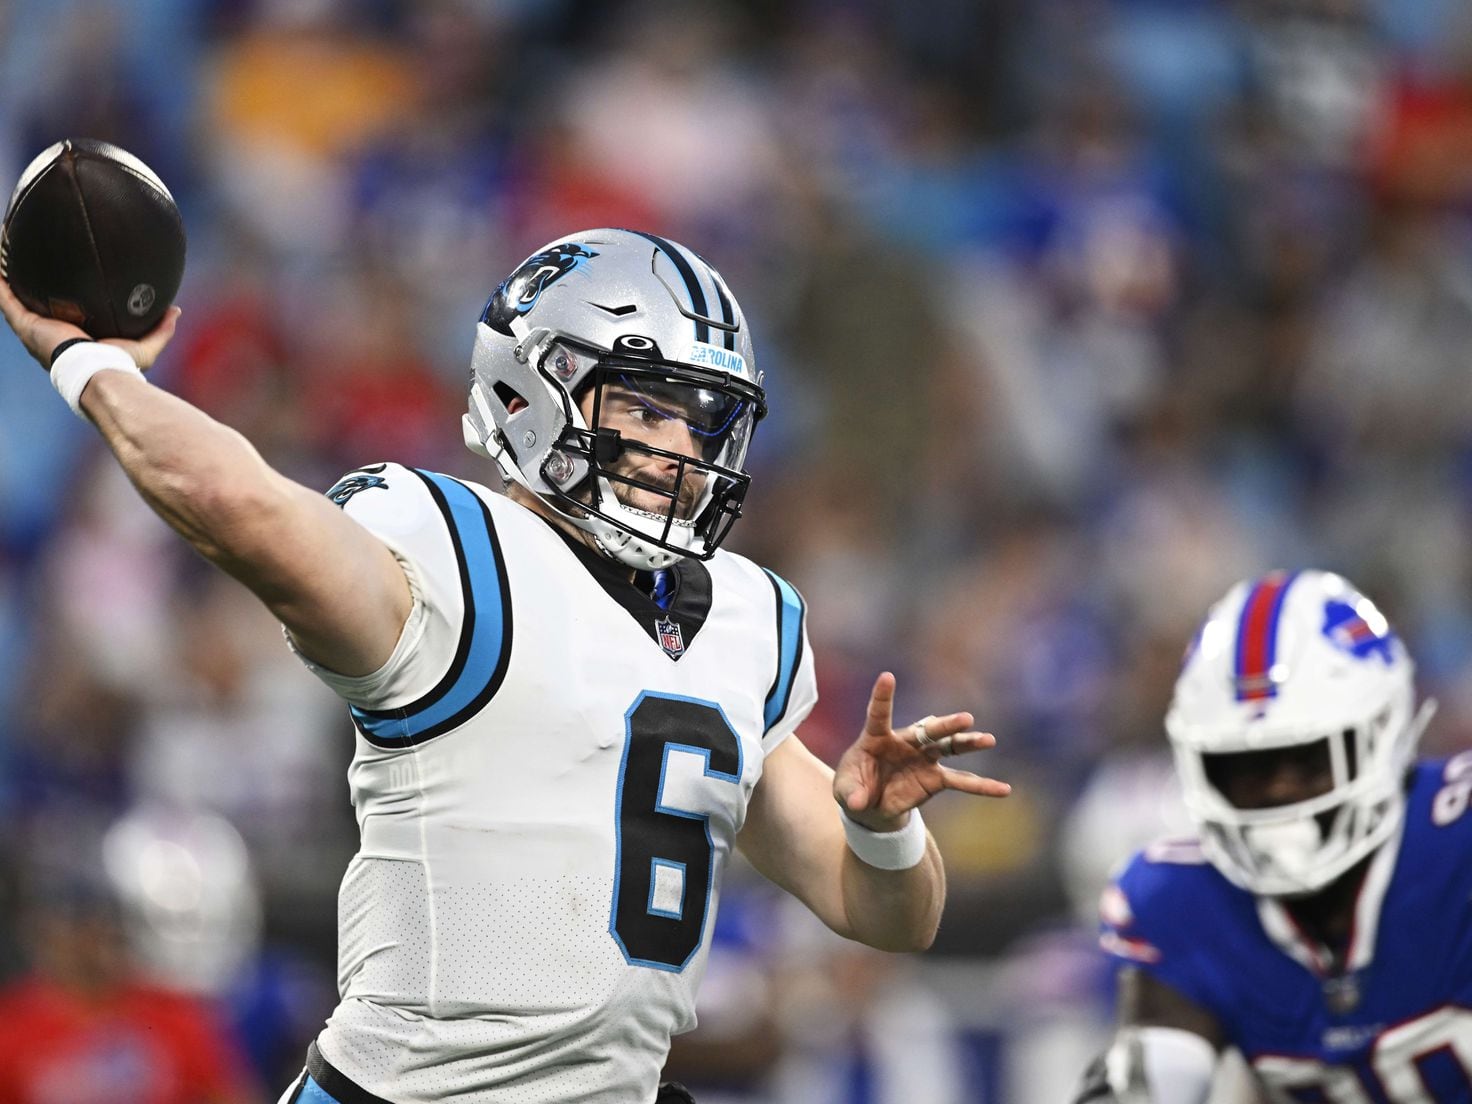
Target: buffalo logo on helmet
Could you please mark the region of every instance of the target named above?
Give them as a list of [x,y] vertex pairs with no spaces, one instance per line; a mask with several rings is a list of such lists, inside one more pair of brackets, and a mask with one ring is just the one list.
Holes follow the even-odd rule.
[[583,266],[598,254],[575,242],[562,242],[527,259],[500,285],[487,304],[481,320],[499,332],[512,337],[511,324],[515,318],[529,313],[546,289],[570,272]]
[[1378,631],[1351,604],[1329,599],[1325,604],[1324,635],[1336,646],[1359,659],[1367,659],[1376,654],[1389,666],[1394,660],[1392,646],[1396,635],[1382,622]]

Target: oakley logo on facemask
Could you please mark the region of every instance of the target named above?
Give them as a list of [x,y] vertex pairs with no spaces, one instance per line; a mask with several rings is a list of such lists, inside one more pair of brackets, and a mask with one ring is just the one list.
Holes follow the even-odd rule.
[[511,322],[533,308],[545,290],[568,273],[583,266],[598,254],[575,242],[565,242],[530,257],[502,283],[488,303],[481,320],[498,332],[512,336]]

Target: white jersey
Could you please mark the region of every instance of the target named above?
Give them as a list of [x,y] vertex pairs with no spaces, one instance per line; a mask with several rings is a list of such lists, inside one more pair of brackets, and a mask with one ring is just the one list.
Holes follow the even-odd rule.
[[415,607],[386,666],[356,680],[313,668],[350,703],[358,737],[349,779],[362,841],[339,890],[339,1004],[317,1042],[325,1060],[364,1090],[397,1104],[453,1101],[480,1104],[650,1104],[672,1034],[691,1029],[725,866],[767,754],[791,733],[817,700],[801,599],[787,583],[734,553],[676,565],[667,609],[631,585],[626,570],[572,541],[535,513],[482,487],[396,465],[376,465],[349,476],[328,494],[393,550],[409,577]]

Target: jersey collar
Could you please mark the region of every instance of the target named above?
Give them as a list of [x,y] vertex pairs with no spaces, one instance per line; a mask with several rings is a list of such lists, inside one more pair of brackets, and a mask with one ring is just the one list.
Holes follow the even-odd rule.
[[709,570],[701,560],[688,557],[679,560],[667,570],[671,576],[672,590],[663,608],[652,596],[654,581],[650,572],[637,572],[631,580],[629,568],[592,549],[546,518],[541,518],[563,541],[607,595],[627,612],[650,638],[672,661],[677,661],[688,651],[707,618],[712,604],[712,582]]
[[1330,949],[1303,931],[1278,898],[1257,897],[1258,916],[1267,935],[1281,950],[1322,980],[1335,974],[1355,972],[1369,965],[1373,957],[1383,905],[1399,853],[1404,827],[1403,822],[1396,832],[1378,849],[1368,865],[1355,901],[1350,937],[1343,963],[1337,963]]

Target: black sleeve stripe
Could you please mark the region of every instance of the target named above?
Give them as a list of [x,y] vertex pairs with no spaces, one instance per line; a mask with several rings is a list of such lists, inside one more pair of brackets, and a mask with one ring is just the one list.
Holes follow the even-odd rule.
[[386,711],[351,710],[355,722],[366,739],[377,746],[398,747],[420,743],[460,726],[488,703],[502,684],[509,664],[512,638],[511,597],[498,535],[488,507],[475,492],[459,481],[443,475],[416,471],[444,516],[455,551],[464,605],[462,628],[455,655],[447,671],[432,690],[406,707]]

